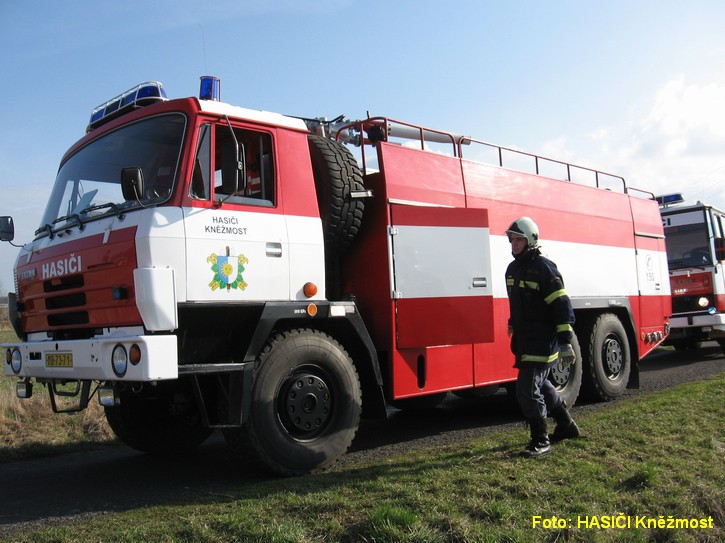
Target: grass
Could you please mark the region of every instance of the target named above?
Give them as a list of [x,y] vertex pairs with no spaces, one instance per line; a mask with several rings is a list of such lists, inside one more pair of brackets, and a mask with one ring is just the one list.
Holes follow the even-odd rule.
[[[35,385],[33,397],[27,400],[20,400],[16,397],[15,388],[16,379],[0,375],[0,463],[15,460],[21,458],[51,456],[64,451],[92,448],[115,442],[115,438],[107,424],[101,406],[96,402],[91,402],[88,409],[80,413],[59,415],[53,414],[51,404],[45,386]],[[0,343],[17,340],[15,334],[7,330],[0,330]]]
[[[553,455],[534,461],[517,456],[525,438],[523,430],[494,434],[450,447],[427,449],[373,463],[307,477],[274,479],[255,484],[231,479],[224,495],[197,497],[178,503],[107,514],[52,529],[26,529],[9,537],[4,541],[48,543],[87,542],[143,542],[147,541],[203,543],[234,542],[433,542],[557,542],[678,543],[722,541],[725,536],[725,426],[725,374],[717,378],[615,403],[579,418],[586,437],[558,444]],[[667,528],[669,520],[711,519],[713,528]],[[629,529],[606,528],[615,519],[632,524]]]

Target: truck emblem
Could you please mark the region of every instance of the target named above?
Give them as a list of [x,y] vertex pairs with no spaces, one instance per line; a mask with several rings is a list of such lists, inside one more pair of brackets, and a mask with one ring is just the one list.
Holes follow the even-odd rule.
[[207,262],[212,264],[211,269],[214,273],[214,277],[208,286],[214,291],[220,288],[245,290],[248,285],[244,280],[242,274],[245,270],[244,264],[248,263],[248,259],[242,254],[237,256],[231,255],[229,247],[226,247],[225,255],[219,255],[213,253],[207,258]]

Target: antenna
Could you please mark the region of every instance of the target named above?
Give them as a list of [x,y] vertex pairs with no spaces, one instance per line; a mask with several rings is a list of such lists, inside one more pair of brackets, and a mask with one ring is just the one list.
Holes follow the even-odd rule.
[[209,72],[207,64],[207,60],[205,43],[205,39],[203,27],[200,23],[198,25],[200,29],[201,36],[202,42],[203,53],[205,68],[205,73]]

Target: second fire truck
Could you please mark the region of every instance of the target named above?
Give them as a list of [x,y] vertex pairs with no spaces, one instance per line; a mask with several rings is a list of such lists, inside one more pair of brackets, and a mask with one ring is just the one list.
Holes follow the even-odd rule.
[[689,205],[683,204],[684,200],[680,193],[658,197],[662,207],[661,211],[665,232],[672,297],[673,314],[670,321],[671,331],[667,343],[679,349],[696,348],[703,341],[716,340],[725,353],[725,270],[722,265],[725,260],[725,212],[701,202]]
[[[6,345],[5,374],[17,377],[17,396],[28,399],[38,383],[47,387],[55,411],[84,409],[96,395],[116,436],[131,447],[155,454],[194,448],[219,427],[232,446],[248,450],[271,469],[286,475],[326,468],[349,448],[362,416],[384,417],[390,404],[402,408],[434,403],[449,393],[490,392],[517,379],[507,333],[508,308],[504,272],[512,257],[505,231],[514,218],[531,216],[541,228],[544,252],[558,264],[576,312],[576,365],[553,370],[552,379],[571,406],[582,382],[593,396],[607,401],[637,383],[638,361],[665,339],[670,304],[664,237],[658,205],[651,195],[633,190],[619,177],[383,117],[357,121],[305,119],[240,108],[219,101],[219,80],[203,77],[200,97],[168,100],[159,82],[142,83],[92,111],[88,132],[64,155],[36,238],[21,249],[16,264],[16,291],[10,295],[10,316],[20,340]],[[0,238],[13,239],[12,218],[0,220]]]

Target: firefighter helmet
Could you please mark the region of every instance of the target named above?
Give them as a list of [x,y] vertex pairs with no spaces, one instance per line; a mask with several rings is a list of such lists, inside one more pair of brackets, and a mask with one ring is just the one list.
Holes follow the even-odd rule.
[[534,247],[537,245],[539,237],[539,230],[537,225],[530,217],[521,217],[512,222],[506,232],[509,237],[513,234],[519,235],[525,237],[527,240],[527,246]]

